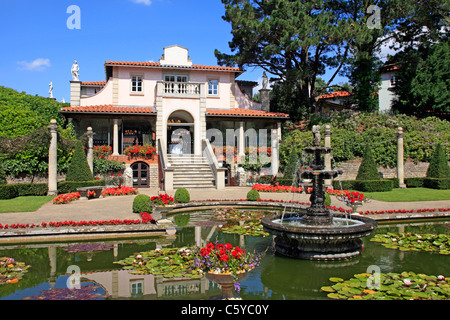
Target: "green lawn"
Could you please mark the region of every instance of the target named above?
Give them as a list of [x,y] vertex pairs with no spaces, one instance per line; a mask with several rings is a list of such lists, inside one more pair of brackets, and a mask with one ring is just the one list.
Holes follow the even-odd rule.
[[394,189],[388,192],[364,192],[365,197],[376,200],[384,201],[389,202],[402,202],[425,201],[450,200],[450,190],[440,190],[424,188],[410,188],[406,189]]
[[15,198],[6,200],[0,200],[0,213],[13,212],[30,212],[35,211],[41,207],[44,204],[52,200],[55,196],[23,196]]

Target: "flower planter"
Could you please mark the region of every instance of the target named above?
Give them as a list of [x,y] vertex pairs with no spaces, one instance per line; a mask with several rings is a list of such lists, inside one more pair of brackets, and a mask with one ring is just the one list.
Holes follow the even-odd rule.
[[[236,293],[234,288],[236,280],[234,276],[230,273],[218,273],[208,272],[206,274],[206,278],[211,281],[215,282],[221,286],[221,293],[220,298],[223,299],[239,298],[238,294]],[[238,277],[238,282],[242,282],[248,278],[248,272],[243,272],[238,274],[237,279]]]
[[[102,195],[103,189],[106,187],[102,186],[93,186],[91,187],[87,187],[77,188],[77,190],[79,193],[81,198],[89,199],[93,199],[98,198]],[[88,193],[91,191],[95,191],[95,195],[91,197],[88,197]]]

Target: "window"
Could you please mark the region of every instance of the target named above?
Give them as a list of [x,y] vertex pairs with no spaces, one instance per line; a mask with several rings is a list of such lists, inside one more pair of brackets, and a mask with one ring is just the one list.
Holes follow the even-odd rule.
[[173,82],[188,82],[188,76],[186,75],[165,75],[164,80],[164,81]]
[[390,79],[390,82],[391,86],[395,86],[397,82],[397,77],[396,79],[395,75],[392,75]]
[[211,95],[218,95],[218,80],[209,80],[208,83],[208,94]]
[[143,91],[143,76],[132,76],[131,79],[131,92],[134,93],[142,93]]

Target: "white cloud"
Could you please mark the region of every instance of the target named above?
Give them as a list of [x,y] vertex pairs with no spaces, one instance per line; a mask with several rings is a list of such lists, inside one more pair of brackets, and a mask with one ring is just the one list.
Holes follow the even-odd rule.
[[20,61],[16,62],[22,67],[19,67],[20,70],[35,71],[42,71],[46,69],[44,68],[50,67],[50,59],[44,58],[38,58],[31,62],[24,61]]
[[132,2],[139,4],[143,4],[147,6],[151,5],[152,1],[151,3],[151,0],[132,0]]

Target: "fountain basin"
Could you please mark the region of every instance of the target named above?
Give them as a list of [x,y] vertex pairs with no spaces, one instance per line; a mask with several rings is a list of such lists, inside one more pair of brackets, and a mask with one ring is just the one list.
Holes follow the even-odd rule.
[[305,213],[294,213],[285,215],[282,223],[281,221],[282,215],[276,215],[263,218],[261,222],[265,231],[275,236],[275,251],[280,254],[288,257],[309,260],[337,260],[353,258],[361,253],[363,249],[363,242],[361,238],[368,236],[373,232],[377,225],[376,221],[366,217],[358,216],[353,216],[347,219],[345,215],[333,215],[332,223],[321,225],[312,225],[301,222]]

